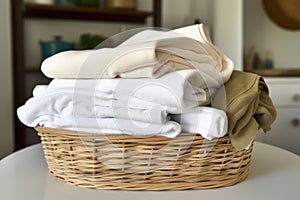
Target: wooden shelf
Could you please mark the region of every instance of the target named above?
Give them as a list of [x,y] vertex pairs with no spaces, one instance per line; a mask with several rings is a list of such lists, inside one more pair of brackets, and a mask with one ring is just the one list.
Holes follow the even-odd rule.
[[293,77],[300,76],[300,69],[251,69],[246,71],[251,72],[262,76],[271,77]]
[[153,15],[153,12],[135,10],[133,9],[112,9],[94,8],[71,6],[63,6],[49,5],[45,5],[30,3],[26,3],[23,5],[22,12],[24,17],[31,18],[57,19],[85,20],[91,21],[100,21],[121,22],[144,23],[147,17]]
[[40,67],[25,67],[24,70],[25,73],[29,73],[36,72],[41,73],[41,71]]

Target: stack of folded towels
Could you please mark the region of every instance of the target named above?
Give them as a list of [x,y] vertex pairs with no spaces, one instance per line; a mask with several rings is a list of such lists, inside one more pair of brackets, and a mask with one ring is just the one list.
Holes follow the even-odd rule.
[[268,95],[268,89],[262,78],[256,75],[242,72],[234,71],[232,61],[217,49],[210,40],[204,26],[200,24],[169,31],[145,30],[134,35],[116,47],[91,50],[62,52],[46,59],[42,64],[42,72],[48,77],[53,79],[49,85],[37,85],[33,91],[33,97],[17,110],[18,117],[26,125],[32,127],[39,126],[103,134],[107,133],[126,134],[137,136],[148,136],[159,135],[172,138],[183,132],[190,133],[196,133],[209,140],[229,134],[233,145],[238,149],[247,148],[254,138],[261,126],[266,132],[276,117],[276,112],[271,100]]

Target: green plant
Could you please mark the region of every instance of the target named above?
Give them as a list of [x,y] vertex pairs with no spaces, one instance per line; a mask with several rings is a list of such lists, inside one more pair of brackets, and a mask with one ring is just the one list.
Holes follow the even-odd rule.
[[99,7],[99,0],[75,0],[75,4],[78,6],[87,7]]
[[105,37],[101,36],[101,35],[86,33],[82,34],[81,33],[79,40],[79,45],[80,49],[92,49],[96,47],[98,46],[96,45],[98,45],[105,40]]

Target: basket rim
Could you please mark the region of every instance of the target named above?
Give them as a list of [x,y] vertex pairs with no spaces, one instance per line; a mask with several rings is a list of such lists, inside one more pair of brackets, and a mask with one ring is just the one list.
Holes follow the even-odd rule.
[[[74,136],[74,135],[79,136],[89,137],[106,136],[113,139],[131,139],[135,138],[138,139],[142,139],[151,138],[157,140],[171,140],[175,138],[173,138],[166,137],[164,136],[157,135],[142,137],[144,136],[137,136],[129,135],[124,133],[120,134],[116,134],[110,133],[100,134],[88,132],[74,130],[70,130],[59,128],[52,128],[40,126],[37,126],[33,128],[38,132],[45,132],[57,135]],[[204,139],[206,138],[202,137],[199,133],[191,133],[183,132],[181,133],[175,137],[182,136],[189,136],[200,137]],[[223,137],[215,138],[211,140],[205,139],[209,141],[212,141],[218,139],[226,138],[227,136],[229,137],[228,133],[226,133]]]

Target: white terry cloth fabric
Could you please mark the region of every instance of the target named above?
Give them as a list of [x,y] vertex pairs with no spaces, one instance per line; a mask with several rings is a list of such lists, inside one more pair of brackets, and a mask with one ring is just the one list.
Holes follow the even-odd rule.
[[[183,71],[173,72],[157,79],[148,79],[151,82],[145,82],[146,79],[127,79],[77,80],[54,79],[48,86],[44,85],[37,86],[33,91],[33,97],[17,110],[18,118],[26,125],[32,127],[39,125],[48,127],[99,133],[126,133],[135,135],[156,134],[171,137],[178,135],[181,131],[181,126],[185,132],[197,133],[201,134],[204,138],[210,139],[221,136],[227,131],[227,118],[223,111],[216,110],[206,107],[199,107],[199,98],[206,101],[207,95],[202,96],[202,89],[195,86],[201,85],[198,78],[194,76],[197,70],[181,70]],[[171,121],[169,113],[178,113],[172,117],[175,121]],[[181,114],[183,110],[191,113]],[[135,87],[128,87],[131,83]],[[176,121],[181,122],[180,126]]]
[[228,124],[228,120],[225,112],[221,110],[210,107],[199,107],[197,112],[176,115],[172,115],[171,120],[173,120],[177,122],[181,125],[182,129],[182,132],[193,133],[197,133],[201,135],[203,137],[209,140],[216,138],[223,137],[227,132]]
[[[51,91],[58,92],[60,91],[68,93],[73,93],[73,99],[79,101],[87,101],[86,98],[89,97],[89,102],[97,105],[119,107],[124,107],[146,109],[156,108],[163,109],[172,114],[177,114],[191,112],[197,109],[198,105],[207,105],[210,103],[210,99],[215,90],[214,88],[206,89],[206,84],[197,70],[182,70],[169,73],[159,78],[155,79],[98,79],[53,79],[47,88],[47,93],[51,93]],[[86,99],[79,100],[84,97]]]
[[173,121],[169,121],[164,124],[154,124],[131,120],[126,119],[108,118],[81,118],[72,116],[69,118],[58,116],[46,115],[41,116],[31,124],[31,127],[34,127],[34,125],[38,125],[51,128],[55,128],[69,130],[73,130],[83,132],[101,134],[126,134],[134,136],[151,136],[158,135],[167,137],[172,138],[176,137],[177,135],[181,133],[181,126],[177,123]]
[[115,118],[128,119],[157,124],[162,124],[167,122],[169,118],[166,107],[161,105],[136,99],[128,106],[132,107],[121,107],[119,102],[111,98],[103,99],[100,94],[98,97],[93,98],[93,93],[82,90],[74,99],[74,92],[67,89],[51,90],[47,90],[47,86],[37,86],[34,90],[34,97],[29,99],[25,104],[17,109],[17,113],[20,120],[26,125],[32,127],[38,125],[41,121],[45,120],[45,116],[54,116],[67,119],[72,117],[87,118]]
[[[76,130],[84,132],[99,133],[114,133],[119,134],[123,133],[135,136],[146,136],[159,135],[172,138],[177,136],[180,132],[196,133],[209,140],[224,136],[227,132],[227,118],[225,112],[223,111],[208,107],[198,107],[197,112],[182,114],[172,115],[172,118],[164,118],[165,122],[164,123],[142,122],[140,119],[147,121],[147,115],[149,115],[146,108],[144,112],[139,113],[139,109],[136,109],[135,115],[130,115],[133,111],[129,113],[131,119],[107,117],[106,116],[120,114],[118,111],[112,114],[108,110],[114,110],[109,107],[103,113],[98,106],[91,111],[89,106],[84,106],[80,103],[78,113],[74,113],[73,106],[78,103],[74,103],[64,104],[65,99],[62,93],[57,93],[58,97],[54,95],[54,102],[53,99],[53,94],[43,95],[39,95],[34,98],[28,100],[25,105],[21,106],[17,111],[18,116],[22,123],[30,127],[34,127],[38,125],[53,128],[59,128],[69,130]],[[151,114],[150,118],[155,119],[159,116],[154,114],[153,109],[150,109]],[[94,110],[98,110],[103,115],[102,117]],[[40,91],[42,91],[42,85],[36,88]],[[69,99],[65,102],[70,102]],[[35,93],[38,91],[34,89]]]
[[135,120],[115,118],[110,118],[88,117],[88,115],[77,116],[68,114],[47,113],[45,109],[40,107],[33,110],[22,106],[17,110],[18,116],[24,124],[30,127],[34,127],[38,125],[51,128],[56,128],[70,130],[75,130],[83,132],[98,133],[103,134],[105,133],[126,134],[134,136],[148,136],[159,135],[171,138],[175,137],[182,132],[199,134],[203,137],[209,140],[220,137],[223,137],[227,132],[227,118],[225,112],[223,111],[208,107],[199,107],[198,111],[192,113],[173,115],[171,119],[162,124],[143,122]]
[[200,76],[197,70],[183,70],[176,72],[172,72],[157,79],[103,79],[99,80],[95,79],[53,79],[48,86],[36,86],[33,92],[33,97],[18,109],[18,116],[23,123],[29,126],[35,126],[34,121],[41,116],[48,115],[60,116],[68,118],[72,116],[84,118],[84,117],[93,118],[105,118],[110,117],[135,120],[143,122],[148,122],[156,124],[162,124],[169,121],[168,114],[178,114],[192,112],[198,109],[198,105],[207,105],[210,101],[210,91],[202,89],[200,86],[205,85],[198,76]]
[[[181,131],[191,133],[195,133],[199,134],[203,137],[210,140],[214,138],[224,136],[227,132],[227,118],[225,112],[220,110],[208,107],[199,107],[192,113],[171,115],[167,115],[166,109],[159,107],[160,105],[139,101],[132,104],[141,109],[136,108],[132,109],[128,108],[114,108],[111,106],[103,106],[95,104],[89,104],[90,98],[82,99],[79,101],[72,99],[73,93],[69,93],[64,91],[47,90],[47,86],[38,86],[33,90],[34,97],[28,100],[25,105],[21,106],[17,111],[18,116],[22,123],[30,127],[34,127],[38,125],[53,128],[60,128],[70,130],[76,130],[84,132],[103,133],[126,133],[130,135],[142,136],[160,135],[168,137],[176,137]],[[87,96],[82,93],[83,97]],[[112,118],[114,117],[122,117],[120,118]]]
[[233,65],[232,61],[220,52],[211,42],[206,33],[203,25],[195,25],[183,28],[172,31],[164,31],[146,30],[136,34],[115,48],[105,48],[93,50],[77,51],[68,51],[57,54],[44,60],[41,67],[43,73],[50,78],[113,78],[117,77],[138,78],[143,78],[148,77],[155,78],[171,71],[185,69],[196,69],[206,76],[211,77],[221,85],[229,79],[233,69]]

